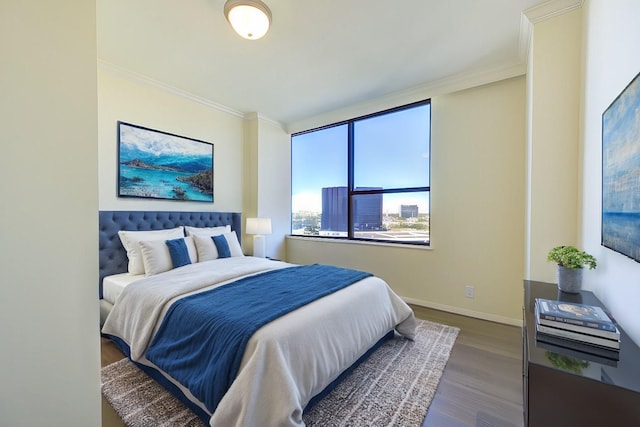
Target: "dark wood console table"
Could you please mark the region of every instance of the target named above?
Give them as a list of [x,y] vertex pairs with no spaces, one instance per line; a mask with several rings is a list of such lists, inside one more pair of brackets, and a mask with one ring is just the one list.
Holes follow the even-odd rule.
[[[621,348],[617,360],[598,354],[585,353],[580,346],[560,346],[546,343],[536,339],[534,306],[535,298],[555,299],[603,306],[593,293],[584,290],[576,295],[559,292],[555,284],[532,281],[524,281],[523,330],[523,366],[524,418],[525,426],[534,427],[571,426],[640,426],[640,350],[621,328]],[[564,356],[572,358],[567,360],[574,362],[575,371],[565,364],[551,363]]]

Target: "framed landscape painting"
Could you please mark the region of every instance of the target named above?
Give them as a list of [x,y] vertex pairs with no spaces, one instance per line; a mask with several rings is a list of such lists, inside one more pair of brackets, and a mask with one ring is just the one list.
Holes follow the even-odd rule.
[[213,202],[213,144],[206,142],[118,121],[118,197],[129,197],[208,202]]
[[602,128],[602,245],[640,262],[640,74],[638,74],[603,113]]

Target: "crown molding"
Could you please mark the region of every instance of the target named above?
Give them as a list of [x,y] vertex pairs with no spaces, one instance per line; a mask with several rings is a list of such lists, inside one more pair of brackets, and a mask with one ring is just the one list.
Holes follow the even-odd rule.
[[203,105],[212,109],[244,119],[245,113],[239,111],[225,106],[194,94],[159,81],[147,76],[125,68],[103,60],[98,59],[98,69],[105,72],[116,75],[133,82],[153,87],[160,90],[189,100]]
[[246,113],[236,110],[202,97],[159,81],[147,76],[103,60],[98,59],[98,69],[105,72],[116,75],[125,79],[136,83],[150,86],[173,95],[181,97],[193,102],[201,104],[209,108],[237,117],[239,117],[246,121],[257,120],[265,122],[284,130],[283,125],[277,121],[269,118],[259,113]]
[[357,117],[434,97],[440,95],[459,91],[492,83],[510,78],[521,76],[526,73],[526,64],[517,63],[509,66],[465,73],[450,76],[404,90],[391,93],[375,99],[351,105],[344,108],[320,114],[307,119],[303,119],[286,124],[285,129],[288,133],[293,133],[307,130],[332,123],[336,123]]
[[552,18],[582,7],[584,3],[584,0],[551,0],[541,4],[525,10],[523,13],[528,18],[531,23],[535,24]]
[[582,7],[585,0],[551,0],[525,10],[521,13],[521,17],[519,41],[519,56],[522,63],[527,63],[534,25],[536,24]]
[[246,121],[255,121],[267,123],[279,128],[285,132],[285,127],[279,122],[275,120],[269,118],[260,113],[256,112],[251,112],[243,114],[243,119]]
[[520,29],[518,50],[519,58],[522,63],[527,63],[533,31],[533,24],[524,12],[522,12],[520,22]]

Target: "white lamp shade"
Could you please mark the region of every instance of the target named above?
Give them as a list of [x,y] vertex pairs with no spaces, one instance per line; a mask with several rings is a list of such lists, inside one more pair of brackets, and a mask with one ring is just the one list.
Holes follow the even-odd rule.
[[271,220],[270,218],[247,218],[246,223],[246,233],[256,235],[267,235],[272,233]]
[[241,37],[251,40],[255,40],[264,36],[268,31],[271,21],[271,12],[267,5],[259,0],[228,0],[225,4],[224,9],[225,15],[233,28]]

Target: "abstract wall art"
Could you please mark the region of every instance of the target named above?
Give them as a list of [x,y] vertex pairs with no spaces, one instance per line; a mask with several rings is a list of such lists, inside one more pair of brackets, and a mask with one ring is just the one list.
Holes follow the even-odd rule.
[[638,74],[603,113],[602,130],[602,245],[640,262],[640,74]]
[[119,121],[118,126],[118,197],[129,197],[176,200],[187,201],[213,202],[214,179],[213,174],[214,144]]

